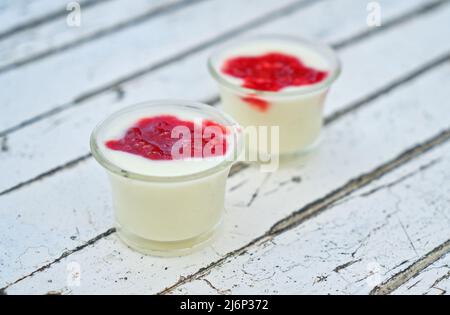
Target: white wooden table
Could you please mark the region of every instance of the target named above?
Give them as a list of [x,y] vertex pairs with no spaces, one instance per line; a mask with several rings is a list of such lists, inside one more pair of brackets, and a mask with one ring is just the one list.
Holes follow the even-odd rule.
[[[185,0],[81,1],[81,26],[68,27],[66,5],[70,1],[54,0],[0,1],[0,289],[5,294],[87,294],[91,293],[196,294],[310,294],[446,294],[450,290],[450,0],[381,0],[381,27],[368,27],[366,0],[237,0],[189,1]],[[108,182],[105,174],[89,154],[88,137],[95,124],[109,113],[125,106],[145,100],[171,97],[192,99],[218,105],[217,90],[205,67],[206,58],[216,46],[245,34],[282,33],[316,38],[335,46],[342,61],[344,71],[327,99],[324,140],[320,148],[306,159],[284,166],[274,174],[261,173],[256,166],[236,167],[229,178],[223,235],[210,246],[189,256],[177,258],[145,257],[125,247],[115,236]]]

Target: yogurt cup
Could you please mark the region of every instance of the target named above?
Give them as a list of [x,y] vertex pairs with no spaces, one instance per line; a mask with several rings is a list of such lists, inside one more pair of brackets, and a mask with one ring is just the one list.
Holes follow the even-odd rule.
[[[279,127],[279,147],[277,152],[269,152],[273,155],[289,155],[310,150],[317,143],[323,124],[323,109],[326,96],[331,85],[340,74],[340,63],[333,50],[324,45],[304,39],[288,36],[268,35],[245,39],[235,42],[220,49],[209,58],[208,67],[211,75],[218,83],[223,109],[240,123],[244,127],[254,126]],[[295,86],[287,86],[276,91],[264,90],[248,87],[242,79],[231,76],[223,70],[228,61],[241,57],[253,57],[264,56],[271,53],[282,54],[298,58],[304,66],[327,74],[317,82]],[[250,151],[258,150],[259,147],[246,147]],[[265,146],[271,148],[270,143]]]
[[[169,256],[186,254],[206,243],[214,234],[221,222],[224,210],[225,185],[231,166],[235,162],[242,145],[241,129],[235,121],[226,114],[211,106],[193,102],[176,100],[162,100],[149,102],[129,107],[113,114],[97,126],[91,136],[91,150],[94,157],[107,171],[111,185],[117,231],[120,239],[132,248],[146,254]],[[136,122],[149,117],[159,117],[170,115],[184,120],[197,122],[208,120],[226,127],[226,151],[223,155],[211,157],[194,157],[186,159],[160,160],[153,160],[131,153],[111,149],[108,145],[112,139],[121,139]]]

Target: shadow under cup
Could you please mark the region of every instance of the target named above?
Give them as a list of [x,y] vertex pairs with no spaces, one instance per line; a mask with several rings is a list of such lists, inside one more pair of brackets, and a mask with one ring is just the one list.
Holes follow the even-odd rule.
[[[334,51],[327,46],[304,39],[290,36],[270,35],[245,39],[230,44],[220,49],[210,57],[208,67],[211,75],[217,81],[224,110],[234,118],[245,128],[246,138],[246,151],[251,152],[257,152],[261,154],[285,156],[309,151],[318,141],[323,123],[323,111],[325,99],[330,87],[340,74],[340,63]],[[221,68],[227,58],[237,56],[255,55],[254,47],[265,47],[261,53],[273,52],[267,45],[277,51],[292,53],[298,55],[300,59],[303,54],[320,58],[326,66],[327,76],[321,81],[317,83],[293,88],[288,87],[276,92],[263,91],[242,87],[242,81],[231,77],[222,73]],[[255,128],[258,132],[257,139],[251,135]],[[265,137],[262,127],[269,129]],[[278,135],[270,130],[270,129],[278,128]],[[263,137],[269,139],[261,141]]]
[[[224,211],[225,185],[231,166],[236,160],[242,145],[241,129],[234,120],[222,112],[210,106],[193,102],[172,100],[145,103],[127,108],[112,115],[96,127],[91,136],[91,150],[95,158],[107,171],[111,185],[117,231],[121,240],[134,249],[142,253],[163,256],[173,256],[187,254],[205,244],[215,233],[221,222]],[[147,162],[150,168],[161,165],[157,175],[150,175],[145,172],[137,172],[109,158],[104,144],[109,138],[108,132],[120,121],[126,120],[129,127],[140,118],[160,114],[176,115],[181,112],[186,113],[193,117],[197,116],[214,121],[228,128],[228,148],[225,155],[205,163],[198,161],[202,167],[189,172],[187,168],[180,174],[171,174],[164,177],[164,169],[171,172],[173,161],[184,163],[183,160],[158,161],[162,164],[149,163],[142,157],[131,157],[141,159],[143,164]],[[180,164],[182,170],[185,164]]]

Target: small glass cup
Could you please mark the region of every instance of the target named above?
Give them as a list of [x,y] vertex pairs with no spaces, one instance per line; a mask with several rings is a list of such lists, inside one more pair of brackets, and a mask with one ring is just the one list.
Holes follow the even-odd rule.
[[[208,62],[209,71],[213,78],[217,81],[224,110],[234,118],[244,127],[255,126],[279,127],[278,147],[277,152],[272,152],[268,155],[290,155],[308,151],[313,148],[318,141],[323,123],[323,110],[325,98],[330,87],[340,74],[340,63],[334,51],[326,45],[295,37],[280,35],[267,35],[244,39],[230,44],[213,53]],[[279,52],[301,51],[307,56],[320,57],[322,62],[326,64],[327,77],[318,83],[292,88],[286,88],[276,92],[264,91],[241,87],[242,80],[231,78],[222,73],[220,68],[225,60],[231,56],[259,55],[254,51],[248,54],[248,47],[259,47],[264,51],[259,54],[275,51],[267,48],[267,44],[277,46]],[[258,151],[260,143],[254,142],[255,146],[246,148],[250,151]],[[264,144],[264,148],[270,148],[273,144]],[[261,110],[261,106],[265,106],[266,110]],[[251,140],[246,143],[251,144]]]
[[[235,162],[242,146],[241,128],[230,116],[211,106],[195,102],[175,100],[164,100],[144,103],[126,108],[111,115],[97,126],[92,133],[90,143],[93,156],[108,173],[112,189],[116,228],[120,239],[132,248],[142,253],[160,256],[174,256],[187,254],[207,243],[215,233],[221,222],[224,210],[225,185],[231,166]],[[142,167],[143,172],[130,171],[128,167],[110,157],[105,144],[114,130],[124,130],[141,118],[158,114],[175,115],[181,112],[192,116],[212,120],[226,127],[229,133],[227,137],[228,147],[226,154],[214,162],[206,164],[201,160],[197,162],[203,165],[199,170],[180,175],[174,175],[172,161],[161,161],[156,175],[149,175],[143,167],[150,167],[145,159],[131,154],[133,161]],[[172,174],[165,176],[165,172]]]

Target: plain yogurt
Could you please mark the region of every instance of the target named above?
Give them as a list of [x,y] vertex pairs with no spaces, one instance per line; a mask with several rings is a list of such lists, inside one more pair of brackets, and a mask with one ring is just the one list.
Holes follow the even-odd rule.
[[[177,101],[158,101],[131,107],[112,115],[96,128],[91,139],[92,152],[101,165],[107,169],[112,188],[116,224],[120,238],[132,247],[142,252],[161,255],[184,254],[209,239],[220,223],[224,209],[225,185],[230,168],[236,157],[240,140],[239,129],[231,118],[210,106],[196,103]],[[165,134],[168,128],[163,117],[172,117],[186,123],[200,125],[206,121],[225,128],[226,151],[216,156],[204,156],[176,159],[165,156],[160,157],[152,152],[153,144],[158,149],[166,144],[160,139],[170,140]],[[132,132],[141,120],[149,119],[153,125],[143,123],[137,137]],[[161,134],[144,132],[150,126]],[[160,119],[155,122],[151,120]]]
[[[338,76],[340,69],[339,63],[333,51],[325,46],[306,40],[284,36],[263,36],[234,43],[220,50],[210,58],[209,65],[210,72],[219,84],[221,99],[224,110],[232,116],[244,127],[255,126],[277,126],[279,130],[279,151],[271,154],[289,154],[305,151],[315,144],[319,137],[323,122],[323,110],[325,98],[331,84]],[[249,148],[249,150],[258,150],[258,148]]]

